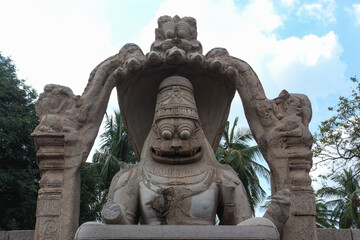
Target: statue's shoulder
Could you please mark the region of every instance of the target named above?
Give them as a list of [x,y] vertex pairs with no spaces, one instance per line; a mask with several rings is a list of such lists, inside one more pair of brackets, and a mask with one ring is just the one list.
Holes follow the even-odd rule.
[[141,176],[141,169],[138,164],[128,164],[124,162],[120,162],[120,168],[119,172],[117,172],[113,178],[110,186],[109,193],[111,193],[115,190],[122,187],[126,186],[129,182],[131,179],[131,182],[137,179],[139,179],[139,176]]
[[219,164],[219,166],[217,169],[217,181],[221,182],[222,184],[227,183],[234,183],[238,186],[241,182],[237,174],[233,169],[232,167],[226,164]]
[[119,181],[125,181],[129,179],[131,177],[133,177],[140,174],[141,169],[139,166],[139,164],[128,164],[124,162],[120,162],[120,168],[119,172],[116,173],[113,179],[113,181],[119,182],[117,181],[121,180]]

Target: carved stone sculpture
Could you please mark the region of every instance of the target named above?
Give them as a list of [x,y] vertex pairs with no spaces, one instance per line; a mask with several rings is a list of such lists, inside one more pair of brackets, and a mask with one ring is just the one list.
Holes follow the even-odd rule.
[[[81,237],[82,229],[95,228],[105,228],[115,235],[118,224],[135,223],[141,214],[148,224],[214,224],[215,214],[219,215],[221,224],[237,224],[239,229],[248,228],[255,235],[253,225],[257,223],[273,227],[263,229],[261,240],[266,238],[275,225],[282,234],[281,240],[304,239],[317,240],[315,224],[315,206],[309,173],[312,163],[311,145],[313,140],[308,128],[311,117],[311,105],[306,95],[289,93],[284,90],[273,100],[267,99],[258,77],[247,63],[230,55],[225,48],[216,48],[203,55],[201,45],[197,38],[196,19],[189,17],[184,18],[164,16],[159,18],[155,36],[150,52],[145,55],[136,44],[126,44],[118,53],[99,64],[91,74],[88,85],[81,96],[75,96],[68,88],[56,85],[48,85],[40,98],[37,109],[41,122],[33,133],[40,169],[42,173],[38,202],[35,239],[72,239],[75,233],[79,202],[79,173],[96,137],[112,89],[116,86],[120,108],[134,151],[141,162],[136,166],[123,166],[112,182],[109,199],[102,212],[106,225],[85,224],[80,228],[76,239],[91,239],[88,235]],[[228,115],[232,99],[236,91],[240,94],[250,128],[271,171],[272,203],[263,218],[251,218],[245,194],[241,183],[232,169],[217,163],[214,154],[221,138]],[[267,239],[278,239],[278,234],[274,233]],[[246,234],[240,239],[250,239]],[[96,234],[92,229],[87,234]]]
[[[145,142],[141,153],[140,164],[131,166],[126,170],[119,172],[114,178],[110,188],[108,200],[102,211],[103,220],[110,224],[137,224],[140,214],[148,225],[214,225],[216,214],[218,215],[222,225],[236,225],[250,218],[251,214],[245,190],[241,182],[231,167],[217,163],[214,153],[202,129],[193,93],[193,87],[190,81],[183,77],[174,75],[165,79],[160,83],[153,123]],[[272,215],[271,220],[275,220],[277,224],[283,224],[287,221],[290,202],[289,195],[284,194],[278,196],[282,201],[275,202],[271,208]]]

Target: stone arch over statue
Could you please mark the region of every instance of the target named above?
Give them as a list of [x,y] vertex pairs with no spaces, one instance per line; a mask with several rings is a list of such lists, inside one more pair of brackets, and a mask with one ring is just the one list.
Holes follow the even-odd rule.
[[[271,183],[272,193],[287,189],[291,190],[291,211],[281,239],[316,239],[315,216],[315,206],[309,174],[312,163],[311,145],[312,137],[308,129],[311,116],[311,106],[307,96],[300,94],[290,94],[284,90],[273,100],[267,99],[259,79],[251,67],[245,62],[232,56],[223,48],[216,48],[203,55],[201,44],[197,39],[196,19],[188,17],[184,18],[164,16],[158,19],[159,26],[155,31],[156,38],[149,53],[144,54],[136,44],[126,44],[118,53],[99,64],[91,73],[88,84],[81,96],[75,96],[70,89],[57,85],[48,85],[40,96],[37,106],[37,111],[41,122],[32,135],[36,145],[40,169],[42,173],[38,201],[35,239],[42,239],[50,234],[57,239],[72,239],[76,231],[79,211],[79,172],[92,147],[99,129],[112,89],[117,88],[120,110],[135,152],[139,156],[146,137],[151,128],[154,115],[158,87],[161,81],[167,77],[177,75],[185,77],[190,80],[194,87],[194,95],[198,108],[200,120],[206,137],[215,152],[221,138],[235,92],[238,92],[243,103],[245,114],[251,130],[271,171]],[[60,103],[50,103],[54,96],[61,101],[71,101],[67,108],[59,108]],[[58,211],[47,207],[57,205]],[[56,168],[48,167],[53,163],[57,163]]]

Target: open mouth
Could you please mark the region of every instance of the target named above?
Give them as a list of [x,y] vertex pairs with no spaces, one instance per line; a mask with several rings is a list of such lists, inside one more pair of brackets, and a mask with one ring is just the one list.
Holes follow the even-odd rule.
[[151,155],[155,161],[163,163],[172,164],[185,164],[197,161],[198,160],[202,157],[202,152],[203,154],[202,148],[200,147],[193,148],[187,151],[162,151],[159,149],[151,147]]

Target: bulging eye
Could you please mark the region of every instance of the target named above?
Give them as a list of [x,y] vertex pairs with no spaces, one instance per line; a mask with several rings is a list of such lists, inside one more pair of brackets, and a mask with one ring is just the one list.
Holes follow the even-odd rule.
[[182,140],[186,140],[190,139],[190,134],[191,134],[189,130],[187,129],[183,129],[185,130],[181,130],[180,133],[180,137]]
[[161,134],[163,139],[168,140],[172,139],[173,135],[173,134],[170,130],[166,129],[164,130],[163,130]]

